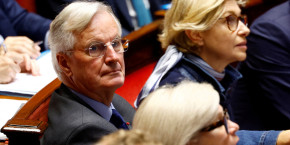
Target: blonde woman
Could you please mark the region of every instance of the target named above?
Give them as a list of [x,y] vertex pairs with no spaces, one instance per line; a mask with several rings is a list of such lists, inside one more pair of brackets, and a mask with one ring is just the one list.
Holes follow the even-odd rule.
[[149,95],[139,107],[135,115],[133,122],[133,130],[138,129],[147,132],[153,136],[155,141],[160,141],[164,144],[169,145],[184,145],[188,144],[193,145],[236,145],[239,139],[235,134],[239,127],[237,124],[229,120],[223,110],[219,103],[219,94],[209,83],[199,83],[187,81],[183,81],[175,87],[171,86],[161,87]]
[[[234,68],[229,65],[237,61],[242,61],[246,59],[247,42],[246,37],[250,32],[247,26],[246,17],[242,15],[238,3],[243,3],[243,0],[238,1],[234,0],[172,0],[172,6],[165,16],[163,33],[159,36],[163,48],[166,48],[166,52],[158,62],[153,72],[146,83],[138,97],[135,105],[138,107],[143,99],[152,91],[161,86],[167,84],[176,84],[182,80],[187,79],[198,82],[209,82],[219,94],[220,98],[220,104],[229,111],[230,115],[232,111],[226,93],[234,82],[242,77],[240,73]],[[275,131],[238,131],[237,134],[240,138],[239,144],[269,144],[273,145],[280,144],[280,141],[285,139],[290,142],[289,130],[285,132]]]

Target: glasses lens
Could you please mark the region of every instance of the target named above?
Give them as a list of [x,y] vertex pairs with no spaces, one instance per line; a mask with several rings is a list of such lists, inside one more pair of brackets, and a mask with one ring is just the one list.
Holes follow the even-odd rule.
[[[88,50],[89,50],[89,55],[93,57],[101,57],[105,54],[107,47],[107,45],[102,43],[95,43],[91,45]],[[128,47],[128,40],[127,40],[116,39],[111,42],[111,45],[116,53],[121,53],[127,51]]]
[[95,43],[97,44],[92,44],[89,49],[89,52],[90,56],[95,57],[99,57],[103,55],[105,48],[106,50],[106,46],[105,46],[101,43]]
[[122,51],[121,42],[121,40],[120,39],[116,39],[112,41],[111,44],[115,51],[115,52],[119,53],[118,52]]
[[127,40],[118,39],[114,40],[111,44],[113,47],[115,51],[115,52],[119,53],[126,52],[128,50],[128,46],[129,42],[128,40]]
[[235,16],[231,15],[227,17],[226,18],[228,26],[228,27],[231,31],[235,31],[237,29],[238,23],[238,18]]
[[242,22],[247,26],[248,24],[247,20],[247,16],[245,15],[243,15],[240,17],[239,18],[241,21]]

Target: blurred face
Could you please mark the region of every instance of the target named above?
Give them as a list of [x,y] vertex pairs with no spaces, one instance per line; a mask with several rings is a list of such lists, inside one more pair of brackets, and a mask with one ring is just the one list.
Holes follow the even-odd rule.
[[246,41],[246,37],[249,33],[249,30],[245,24],[238,20],[238,25],[236,30],[230,30],[228,26],[230,20],[228,16],[231,18],[239,17],[241,15],[241,11],[235,0],[226,0],[224,4],[225,10],[223,15],[216,23],[212,28],[204,32],[201,32],[200,35],[202,39],[202,45],[200,55],[203,59],[217,71],[222,71],[229,64],[236,61],[241,61],[245,60],[246,56],[246,48],[247,50]]
[[[239,137],[234,133],[239,130],[239,126],[235,123],[229,120],[227,120],[228,132],[229,132],[228,134],[225,128],[225,125],[222,125],[213,129],[209,131],[202,131],[199,137],[198,143],[196,144],[205,145],[236,145],[239,139]],[[224,114],[223,110],[221,106],[219,106],[218,113],[218,115],[216,119],[213,123],[214,125],[216,122],[220,122],[218,121],[223,120]],[[193,142],[192,144],[194,144]]]
[[[95,98],[92,96],[104,96],[102,93],[113,92],[118,88],[122,86],[124,82],[125,70],[124,62],[123,57],[123,53],[118,53],[114,50],[116,39],[120,38],[120,36],[117,25],[113,17],[109,13],[105,12],[102,12],[95,15],[92,20],[88,27],[79,35],[77,35],[77,43],[75,44],[74,51],[72,51],[72,56],[69,56],[67,64],[70,70],[67,74],[71,81],[73,89],[90,97]],[[101,48],[100,44],[106,45],[104,52],[102,57],[90,56],[90,53],[84,49],[89,48],[95,48],[91,50],[93,51],[98,47],[90,47],[93,45],[98,44]]]

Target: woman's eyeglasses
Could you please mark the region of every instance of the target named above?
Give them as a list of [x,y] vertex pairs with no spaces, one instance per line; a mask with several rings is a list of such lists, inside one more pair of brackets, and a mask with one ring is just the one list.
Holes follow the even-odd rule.
[[247,17],[246,15],[242,15],[238,17],[234,15],[230,15],[224,18],[220,18],[222,19],[226,19],[227,25],[230,31],[236,31],[237,27],[238,29],[239,21],[240,21],[246,25],[247,27]]
[[[89,56],[93,57],[97,57],[100,58],[104,56],[106,52],[108,45],[103,43],[104,42],[95,42],[91,44],[89,48],[85,48],[85,50]],[[120,38],[116,38],[118,39],[114,39],[109,45],[111,45],[116,53],[122,53],[127,51],[129,46],[129,40],[122,39]],[[73,50],[65,50],[68,51],[75,51]]]
[[227,121],[229,120],[229,116],[227,111],[225,108],[224,113],[223,119],[220,120],[202,129],[201,131],[210,131],[223,125],[225,126],[225,131],[226,129],[227,134],[229,134]]

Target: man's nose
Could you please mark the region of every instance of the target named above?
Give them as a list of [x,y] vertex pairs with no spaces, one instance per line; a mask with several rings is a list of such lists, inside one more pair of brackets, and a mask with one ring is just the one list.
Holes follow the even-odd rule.
[[105,56],[105,62],[113,62],[117,61],[118,57],[117,56],[117,52],[116,52],[111,44],[110,44],[108,45],[107,46]]

